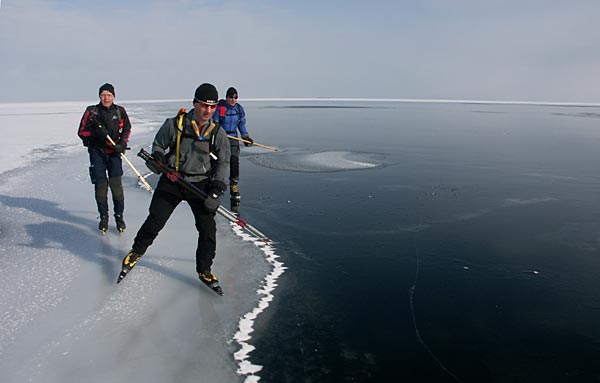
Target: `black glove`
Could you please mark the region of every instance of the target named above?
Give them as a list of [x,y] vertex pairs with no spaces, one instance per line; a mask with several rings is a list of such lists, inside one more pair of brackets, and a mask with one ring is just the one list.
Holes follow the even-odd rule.
[[98,119],[97,121],[97,116],[93,114],[91,114],[86,123],[86,128],[92,131],[93,131],[98,128],[99,124]]
[[218,181],[212,181],[208,190],[207,196],[204,202],[207,210],[212,213],[216,212],[220,205],[220,198],[226,189],[226,185],[224,182],[216,180]]
[[248,134],[243,134],[242,137],[242,139],[250,142],[244,142],[244,145],[247,147],[252,146],[254,142],[250,137]]
[[159,151],[154,151],[153,153],[153,157],[155,161],[163,165],[166,165],[167,163],[166,157],[164,153]]
[[93,134],[96,139],[101,142],[105,142],[106,140],[106,136],[108,135],[108,131],[107,130],[104,126],[100,125],[98,125],[98,127],[93,130]]
[[115,152],[119,153],[117,154],[124,154],[127,148],[126,143],[121,141],[122,142],[117,143],[114,147]]
[[160,174],[162,173],[161,169],[158,164],[154,161],[152,160],[148,160],[147,162],[146,160],[146,165],[152,172],[156,174]]
[[160,166],[156,163],[159,162],[163,165],[166,165],[166,158],[163,152],[155,151],[153,155],[154,160],[150,160],[146,161],[146,165],[153,173],[157,174],[161,174],[162,172]]
[[86,128],[92,131],[98,129],[98,120],[96,120],[96,117],[92,115],[93,116],[90,116],[85,124]]

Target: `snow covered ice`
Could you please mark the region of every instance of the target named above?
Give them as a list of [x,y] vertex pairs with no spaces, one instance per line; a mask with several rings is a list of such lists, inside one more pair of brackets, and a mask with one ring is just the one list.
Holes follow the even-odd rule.
[[[221,281],[226,296],[219,297],[199,282],[195,271],[195,250],[197,238],[191,211],[183,202],[138,265],[120,285],[115,284],[121,262],[146,216],[151,194],[137,186],[137,177],[124,161],[125,218],[129,229],[118,235],[111,212],[109,231],[103,237],[97,230],[97,213],[88,174],[88,154],[75,134],[85,106],[94,102],[19,104],[0,104],[0,122],[5,144],[0,154],[0,317],[0,379],[3,383],[22,382],[209,382],[257,381],[260,368],[250,361],[253,321],[269,304],[278,277],[285,268],[276,259],[275,248],[254,239],[218,215],[217,255],[213,269]],[[127,108],[133,127],[128,158],[141,173],[147,173],[145,165],[134,154],[151,143],[154,132],[169,115],[155,110],[155,103],[122,104]],[[153,176],[148,179],[154,187],[157,179]]]
[[295,151],[291,150],[285,153],[263,154],[249,157],[249,160],[261,166],[282,170],[302,172],[333,172],[345,170],[359,170],[379,167],[384,165],[383,156],[372,153],[364,153],[345,151],[330,151],[314,153],[306,153],[299,150]]

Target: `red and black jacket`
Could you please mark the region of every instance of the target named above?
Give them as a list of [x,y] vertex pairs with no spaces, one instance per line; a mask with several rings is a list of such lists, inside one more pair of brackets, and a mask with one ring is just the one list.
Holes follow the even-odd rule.
[[114,104],[107,108],[100,103],[96,105],[91,105],[86,108],[81,120],[78,131],[78,135],[82,140],[84,145],[90,150],[97,148],[102,150],[107,154],[114,153],[113,145],[107,140],[99,140],[93,132],[100,125],[106,127],[109,135],[115,143],[123,142],[127,145],[131,131],[131,124],[125,109],[121,106]]

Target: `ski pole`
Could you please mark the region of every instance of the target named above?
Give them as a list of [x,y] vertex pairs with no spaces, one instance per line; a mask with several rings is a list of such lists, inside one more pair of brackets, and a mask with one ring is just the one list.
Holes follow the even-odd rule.
[[[138,171],[125,155],[124,153],[121,153],[121,157],[125,160],[137,176],[138,178],[144,185],[148,191],[152,192],[153,190],[149,183],[146,180]],[[114,148],[115,144],[116,145],[112,138],[108,135],[107,134],[106,138],[110,141]]]
[[[154,160],[153,156],[142,148],[138,154],[139,157],[146,161],[150,169],[154,171],[147,162],[150,162],[158,167],[156,170],[165,175],[169,179],[175,183],[183,187],[187,190],[203,199],[207,199],[207,195],[203,190],[186,180],[176,172],[173,171],[165,165]],[[258,230],[236,215],[220,205],[216,212],[231,222],[232,222],[249,232],[266,243],[270,242],[269,238]]]
[[252,144],[257,146],[265,148],[271,150],[275,151],[279,151],[279,149],[277,148],[268,146],[254,142],[249,141],[235,136],[228,135],[227,137],[232,139],[246,143]]

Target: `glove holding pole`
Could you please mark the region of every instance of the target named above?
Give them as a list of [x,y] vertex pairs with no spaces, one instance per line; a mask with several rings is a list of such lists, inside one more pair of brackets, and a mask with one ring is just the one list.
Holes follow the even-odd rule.
[[254,144],[254,140],[252,140],[248,134],[243,134],[242,136],[243,142],[246,147],[252,146]]
[[93,129],[92,131],[95,138],[100,142],[104,143],[106,142],[106,138],[109,134],[107,129],[103,125],[99,124],[95,121],[90,122],[96,125]]
[[153,152],[152,157],[153,161],[149,160],[146,161],[146,166],[154,173],[158,175],[162,174],[162,171],[160,166],[166,166],[167,160],[166,162],[166,157],[164,153],[158,151],[154,151],[156,152]]
[[120,142],[115,145],[114,146],[114,150],[119,154],[124,154],[127,149],[126,143],[122,142]]
[[158,163],[166,166],[167,164],[167,162],[166,157],[164,153],[159,151],[154,151],[153,153],[153,157],[156,162]]
[[223,181],[215,180],[210,183],[208,191],[207,196],[204,202],[207,210],[212,213],[216,212],[220,205],[220,198],[223,194],[227,188],[226,184]]

